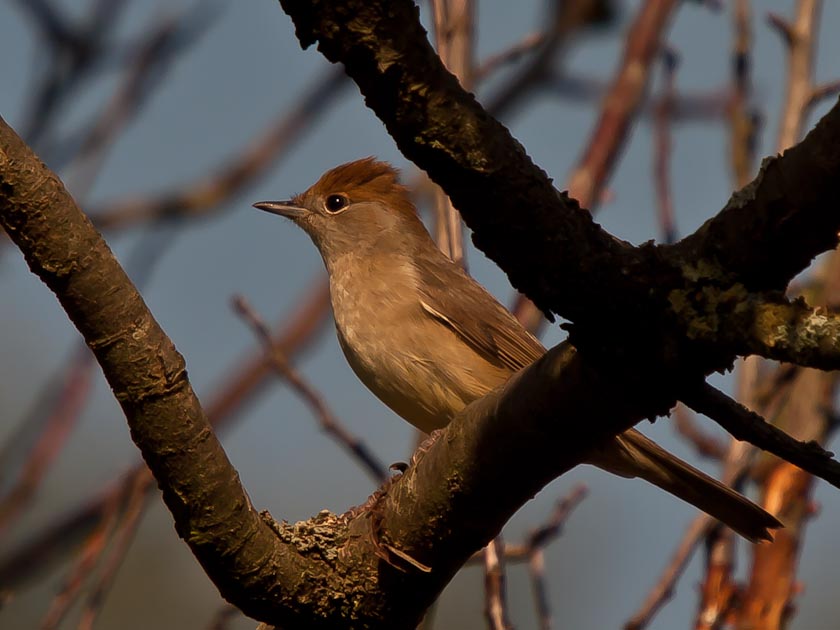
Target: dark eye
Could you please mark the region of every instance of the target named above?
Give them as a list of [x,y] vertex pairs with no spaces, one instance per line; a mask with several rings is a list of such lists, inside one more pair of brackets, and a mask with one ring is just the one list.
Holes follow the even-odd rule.
[[343,195],[335,194],[327,197],[325,201],[325,206],[328,211],[332,213],[335,213],[343,209],[349,205],[349,199]]

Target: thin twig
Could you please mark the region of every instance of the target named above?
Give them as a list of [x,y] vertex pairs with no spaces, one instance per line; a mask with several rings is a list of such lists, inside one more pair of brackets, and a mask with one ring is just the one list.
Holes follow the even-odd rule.
[[289,383],[296,392],[301,396],[317,419],[322,429],[348,451],[377,482],[383,483],[388,479],[387,468],[376,457],[362,440],[348,431],[331,411],[321,395],[315,390],[289,362],[288,358],[277,345],[273,343],[269,328],[242,295],[233,297],[232,303],[235,310],[251,328],[262,344],[276,372]]
[[572,489],[567,496],[556,503],[555,508],[547,521],[543,525],[531,532],[527,540],[527,547],[532,550],[543,549],[562,533],[562,529],[571,514],[588,494],[588,489],[584,484],[579,484]]
[[291,110],[284,113],[266,129],[262,129],[249,146],[209,176],[190,183],[175,191],[156,195],[122,199],[92,211],[92,219],[99,229],[123,228],[141,222],[158,221],[181,217],[194,217],[208,214],[246,186],[252,184],[289,151],[305,132],[312,129],[319,117],[327,111],[348,84],[346,76],[341,69],[330,69],[308,90]]
[[717,461],[722,461],[728,449],[721,439],[702,430],[698,425],[695,416],[682,403],[678,403],[672,412],[673,423],[679,434],[693,445],[699,455]]
[[704,414],[719,424],[737,439],[746,441],[787,461],[828,482],[834,486],[840,488],[840,462],[834,460],[832,455],[816,442],[801,442],[791,437],[739,403],[707,383],[683,393],[680,397],[687,405],[699,413]]
[[224,604],[219,609],[211,621],[208,630],[227,630],[232,620],[236,617],[242,615],[238,608],[230,604]]
[[[692,521],[661,575],[638,610],[625,625],[625,630],[641,630],[647,626],[658,612],[673,595],[677,583],[693,555],[707,534],[716,529],[717,521],[706,514],[701,514]],[[734,487],[738,485],[749,465],[749,456],[753,447],[746,444],[733,441],[726,459],[726,465],[721,478],[724,483]]]
[[668,47],[664,47],[662,52],[663,64],[663,87],[661,96],[654,107],[654,178],[661,236],[663,243],[672,244],[677,240],[677,233],[674,208],[670,182],[670,164],[672,151],[671,122],[675,93],[675,80],[679,57],[676,51]]
[[788,68],[784,110],[781,117],[777,145],[781,152],[797,143],[803,134],[803,129],[812,105],[814,66],[814,55],[816,47],[816,17],[820,12],[821,0],[800,0],[798,3],[797,16],[794,22],[789,22],[780,16],[772,13],[768,15],[768,21],[779,32],[788,50]]
[[540,630],[551,630],[552,624],[552,617],[545,577],[544,566],[544,551],[548,544],[559,536],[565,523],[572,512],[588,493],[587,487],[581,484],[577,486],[563,499],[557,503],[548,521],[538,528],[531,532],[526,543],[529,573]]
[[732,5],[734,27],[733,31],[734,37],[732,53],[732,93],[729,105],[730,149],[730,161],[736,187],[742,188],[754,177],[756,150],[761,117],[755,108],[751,106],[752,82],[752,43],[751,12],[748,0],[737,0]]
[[[13,478],[14,463],[24,456],[25,460],[16,481],[0,502],[0,536],[23,512],[33,499],[46,473],[59,454],[77,423],[92,386],[95,361],[87,346],[80,346],[61,371],[60,377],[63,383],[55,383],[55,379],[50,379],[50,386],[46,388],[44,402],[40,401],[22,422],[21,431],[9,438],[3,450],[2,463],[0,467],[6,479]],[[35,434],[38,440],[29,448],[29,443]]]
[[673,595],[676,584],[685,569],[695,550],[702,540],[709,527],[716,522],[710,516],[703,514],[695,517],[659,579],[651,590],[639,609],[624,625],[624,630],[641,630],[647,626],[655,615]]
[[[468,90],[472,89],[473,83],[474,15],[473,0],[433,0],[432,4],[435,30],[435,38],[439,56],[444,64],[459,80],[464,88]],[[454,262],[466,268],[462,219],[449,198],[440,188],[436,186],[435,204],[436,208],[437,240],[439,247]]]
[[808,109],[810,110],[821,102],[822,100],[836,96],[840,91],[840,80],[836,80],[832,81],[828,81],[817,85],[811,91],[807,105]]
[[96,619],[105,601],[107,594],[112,586],[118,570],[124,560],[136,533],[150,489],[155,485],[151,476],[139,476],[134,478],[125,509],[114,529],[113,536],[114,540],[98,579],[82,610],[80,620],[77,626],[78,630],[91,630]]
[[506,116],[537,88],[542,87],[552,79],[552,68],[561,54],[570,36],[586,26],[604,18],[604,4],[599,0],[581,0],[573,2],[558,0],[552,0],[547,5],[547,14],[542,22],[549,27],[536,44],[535,52],[525,65],[492,96],[487,101],[487,111],[500,118]]
[[506,592],[506,583],[504,543],[500,534],[484,548],[485,602],[485,617],[489,630],[507,630],[511,627],[508,616],[508,610]]
[[85,19],[80,22],[81,26],[77,27],[51,3],[40,0],[17,0],[20,6],[27,9],[44,37],[44,48],[49,56],[46,70],[41,74],[25,109],[27,117],[23,125],[24,135],[31,144],[38,145],[51,127],[54,117],[64,104],[67,98],[94,70],[103,66],[108,57],[107,41],[111,38],[116,27],[118,17],[127,4],[126,0],[113,0],[109,2],[93,2]]
[[627,36],[620,64],[604,103],[594,130],[579,162],[569,179],[569,194],[579,201],[581,206],[590,209],[596,205],[625,143],[637,113],[646,93],[651,66],[660,50],[664,34],[673,14],[679,3],[674,0],[646,0],[641,7]]
[[528,564],[529,575],[531,580],[532,590],[534,597],[534,601],[540,630],[551,630],[552,626],[552,617],[548,591],[546,584],[544,567],[545,561],[544,549],[537,549],[530,554]]
[[[529,560],[530,555],[538,550],[543,550],[561,534],[563,527],[573,511],[588,494],[588,488],[583,484],[578,484],[563,498],[556,503],[554,509],[546,522],[533,530],[523,542],[518,544],[506,543],[504,551],[506,561],[515,562],[520,562]],[[483,561],[483,555],[481,551],[474,554],[468,562],[473,565]]]
[[541,46],[546,40],[549,35],[545,32],[535,32],[526,35],[521,39],[506,49],[486,57],[474,71],[474,78],[477,83],[498,71],[503,66],[514,63]]
[[142,46],[125,74],[120,88],[116,90],[109,104],[99,113],[86,131],[78,149],[73,152],[70,174],[64,179],[73,183],[69,186],[77,198],[84,198],[91,187],[104,161],[108,148],[153,93],[155,86],[159,86],[166,70],[174,65],[172,58],[176,48],[175,43],[179,34],[180,18],[170,18],[153,29]]
[[72,605],[76,600],[85,580],[89,577],[99,559],[119,516],[120,506],[123,501],[123,493],[118,493],[109,497],[104,507],[102,516],[93,532],[89,535],[75,561],[60,591],[54,598],[40,625],[41,630],[51,630],[58,628]]

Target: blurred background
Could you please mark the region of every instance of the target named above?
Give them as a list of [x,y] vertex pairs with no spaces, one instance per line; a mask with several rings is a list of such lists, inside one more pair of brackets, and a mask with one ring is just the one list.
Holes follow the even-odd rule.
[[[186,360],[191,381],[205,406],[224,420],[219,434],[256,507],[288,521],[305,519],[324,509],[339,512],[363,502],[376,485],[360,463],[323,431],[301,396],[264,367],[262,346],[230,301],[239,294],[288,341],[287,357],[343,424],[386,464],[409,459],[416,438],[412,428],[379,403],[355,378],[340,353],[323,297],[323,264],[307,236],[290,224],[249,207],[256,200],[285,198],[310,186],[328,167],[371,154],[402,168],[404,181],[417,187],[420,210],[433,226],[433,192],[421,173],[404,159],[352,84],[313,48],[303,52],[278,2],[111,0],[1,0],[0,5],[0,114],[58,174],[98,226]],[[0,242],[0,514],[0,626],[5,628],[76,627],[94,614],[96,628],[209,628],[222,619],[228,628],[254,628],[255,622],[224,611],[223,601],[175,531],[157,492],[103,500],[139,458],[111,393],[54,297],[27,269],[17,250],[4,237]],[[754,176],[761,158],[778,151],[790,50],[767,15],[793,20],[801,1],[754,0],[747,16],[749,65],[734,63],[739,12],[748,2],[678,2],[661,33],[665,53],[653,56],[647,95],[628,115],[626,143],[615,148],[616,162],[590,207],[599,206],[597,219],[610,233],[634,243],[689,234],[724,205],[740,179],[733,162],[733,108],[740,107],[748,127],[746,172]],[[620,68],[635,18],[650,3],[630,0],[597,3],[599,14],[553,39],[546,31],[565,2],[484,0],[475,4],[474,44],[475,92],[482,103],[498,105],[500,118],[559,187],[566,188],[592,137],[606,94]],[[589,492],[545,549],[545,585],[556,628],[620,628],[640,607],[694,518],[694,509],[639,481],[624,480],[581,466],[548,486],[507,524],[503,538],[514,545],[549,520],[556,503],[583,483]],[[840,492],[817,482],[812,497],[819,514],[806,524],[791,629],[837,628],[840,545],[832,527],[840,517]],[[483,628],[483,569],[463,569],[444,593],[434,614],[435,628]],[[840,79],[840,3],[826,2],[812,24],[815,87]],[[658,630],[693,627],[704,568],[703,548],[689,562],[672,598],[646,627]],[[510,562],[507,581],[511,621],[518,628],[539,627],[527,564]],[[702,458],[669,420],[638,427],[681,456],[717,476],[721,462]],[[505,276],[467,241],[466,260],[471,272],[505,304],[517,302]],[[806,131],[830,105],[832,98],[816,101],[803,116]],[[740,545],[735,575],[743,579],[749,567],[748,549]],[[548,325],[541,336],[548,346],[563,340],[562,330]],[[726,444],[712,423],[702,417],[690,421]],[[736,381],[730,375],[711,378],[713,383],[732,393]],[[424,3],[421,16],[434,42],[433,11]],[[138,529],[119,524],[134,512]],[[674,218],[660,212],[670,199]]]

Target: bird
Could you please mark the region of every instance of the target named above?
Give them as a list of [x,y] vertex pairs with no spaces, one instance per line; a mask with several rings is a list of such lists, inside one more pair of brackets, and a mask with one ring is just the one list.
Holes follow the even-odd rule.
[[[439,249],[419,217],[406,187],[399,182],[399,172],[389,164],[369,157],[339,165],[324,173],[309,189],[287,201],[264,201],[253,204],[256,208],[288,218],[307,233],[320,253],[329,277],[331,303],[339,344],[348,363],[362,383],[391,410],[427,434],[446,426],[464,407],[507,381],[514,373],[539,359],[547,350],[501,303]],[[586,461],[618,476],[644,479],[709,514],[752,542],[773,539],[768,530],[780,527],[782,523],[736,491],[686,463],[634,429],[629,429],[589,455]]]

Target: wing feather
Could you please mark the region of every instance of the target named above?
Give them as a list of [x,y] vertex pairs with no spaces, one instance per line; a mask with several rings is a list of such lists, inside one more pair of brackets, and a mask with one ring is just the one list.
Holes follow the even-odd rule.
[[[423,280],[433,289],[421,299],[421,305],[425,312],[451,329],[487,361],[499,367],[515,371],[532,363],[546,352],[540,342],[523,327],[514,316],[480,285],[460,269],[454,275],[452,267],[439,270],[435,264],[422,266]],[[476,317],[478,310],[483,316]]]

